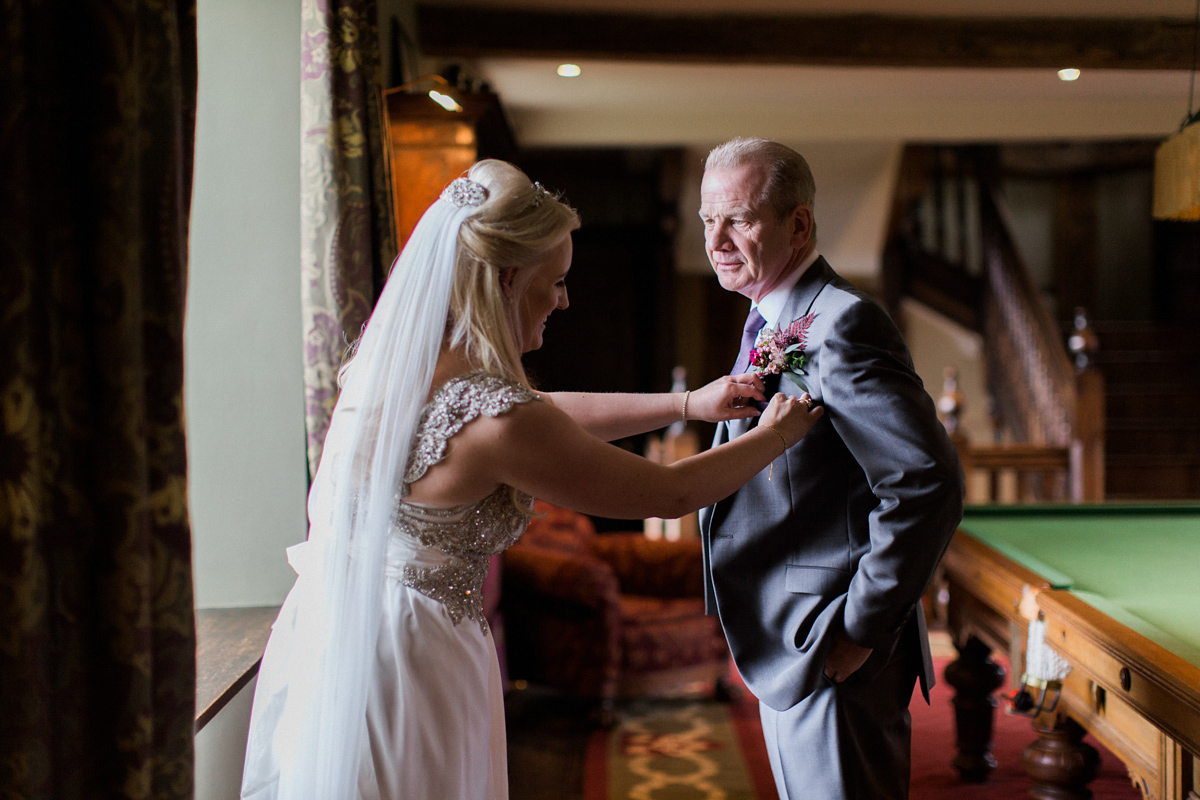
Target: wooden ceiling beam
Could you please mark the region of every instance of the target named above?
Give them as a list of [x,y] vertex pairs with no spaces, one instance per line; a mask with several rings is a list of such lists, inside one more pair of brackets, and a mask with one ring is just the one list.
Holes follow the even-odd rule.
[[1003,18],[864,15],[665,15],[618,12],[568,12],[421,3],[417,7],[420,48],[425,55],[457,57],[504,57],[845,66],[975,68],[1191,69],[1193,28],[1191,20],[1172,18]]

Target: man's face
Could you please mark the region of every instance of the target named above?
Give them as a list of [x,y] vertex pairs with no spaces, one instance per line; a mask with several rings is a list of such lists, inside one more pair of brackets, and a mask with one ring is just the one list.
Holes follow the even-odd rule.
[[[811,229],[811,211],[805,206],[800,207],[800,220],[795,212],[779,221],[770,205],[758,202],[767,178],[766,169],[759,164],[745,164],[731,168],[714,168],[706,171],[702,180],[700,216],[706,230],[706,252],[723,288],[742,294],[757,302],[779,283],[803,258],[807,251],[801,252],[808,240]],[[796,229],[804,227],[804,218],[810,222],[807,231]]]

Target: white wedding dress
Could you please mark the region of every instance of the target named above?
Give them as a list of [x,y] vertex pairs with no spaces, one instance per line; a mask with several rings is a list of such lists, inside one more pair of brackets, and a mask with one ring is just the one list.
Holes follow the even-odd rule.
[[[490,557],[511,545],[526,528],[533,499],[504,485],[478,503],[446,508],[407,503],[408,486],[444,457],[448,440],[479,414],[495,416],[535,397],[525,388],[480,371],[453,379],[440,387],[423,409],[389,532],[380,628],[369,689],[358,784],[360,800],[504,800],[508,797],[503,691],[496,651],[483,614],[481,590]],[[288,652],[293,642],[298,588],[293,588],[276,621],[260,672],[243,791],[243,798],[276,798],[279,769],[273,741],[288,734],[279,724],[288,684],[298,677],[288,673]],[[289,560],[303,579],[303,544],[289,549]]]

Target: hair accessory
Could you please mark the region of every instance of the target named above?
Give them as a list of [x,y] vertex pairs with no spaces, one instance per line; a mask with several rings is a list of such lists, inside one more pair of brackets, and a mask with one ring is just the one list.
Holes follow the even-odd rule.
[[468,178],[460,177],[449,184],[439,198],[458,207],[475,207],[481,205],[488,197],[488,191],[484,186]]
[[532,202],[533,207],[539,207],[548,195],[550,194],[540,182],[533,182],[534,196]]

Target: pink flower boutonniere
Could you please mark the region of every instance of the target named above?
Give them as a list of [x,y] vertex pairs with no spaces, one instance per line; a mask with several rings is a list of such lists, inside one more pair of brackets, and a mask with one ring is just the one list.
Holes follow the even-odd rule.
[[809,314],[790,323],[787,327],[765,328],[759,334],[756,346],[750,353],[750,370],[761,377],[772,375],[785,375],[803,391],[810,391],[800,377],[805,374],[806,355],[804,351],[807,341],[807,333],[815,314]]

